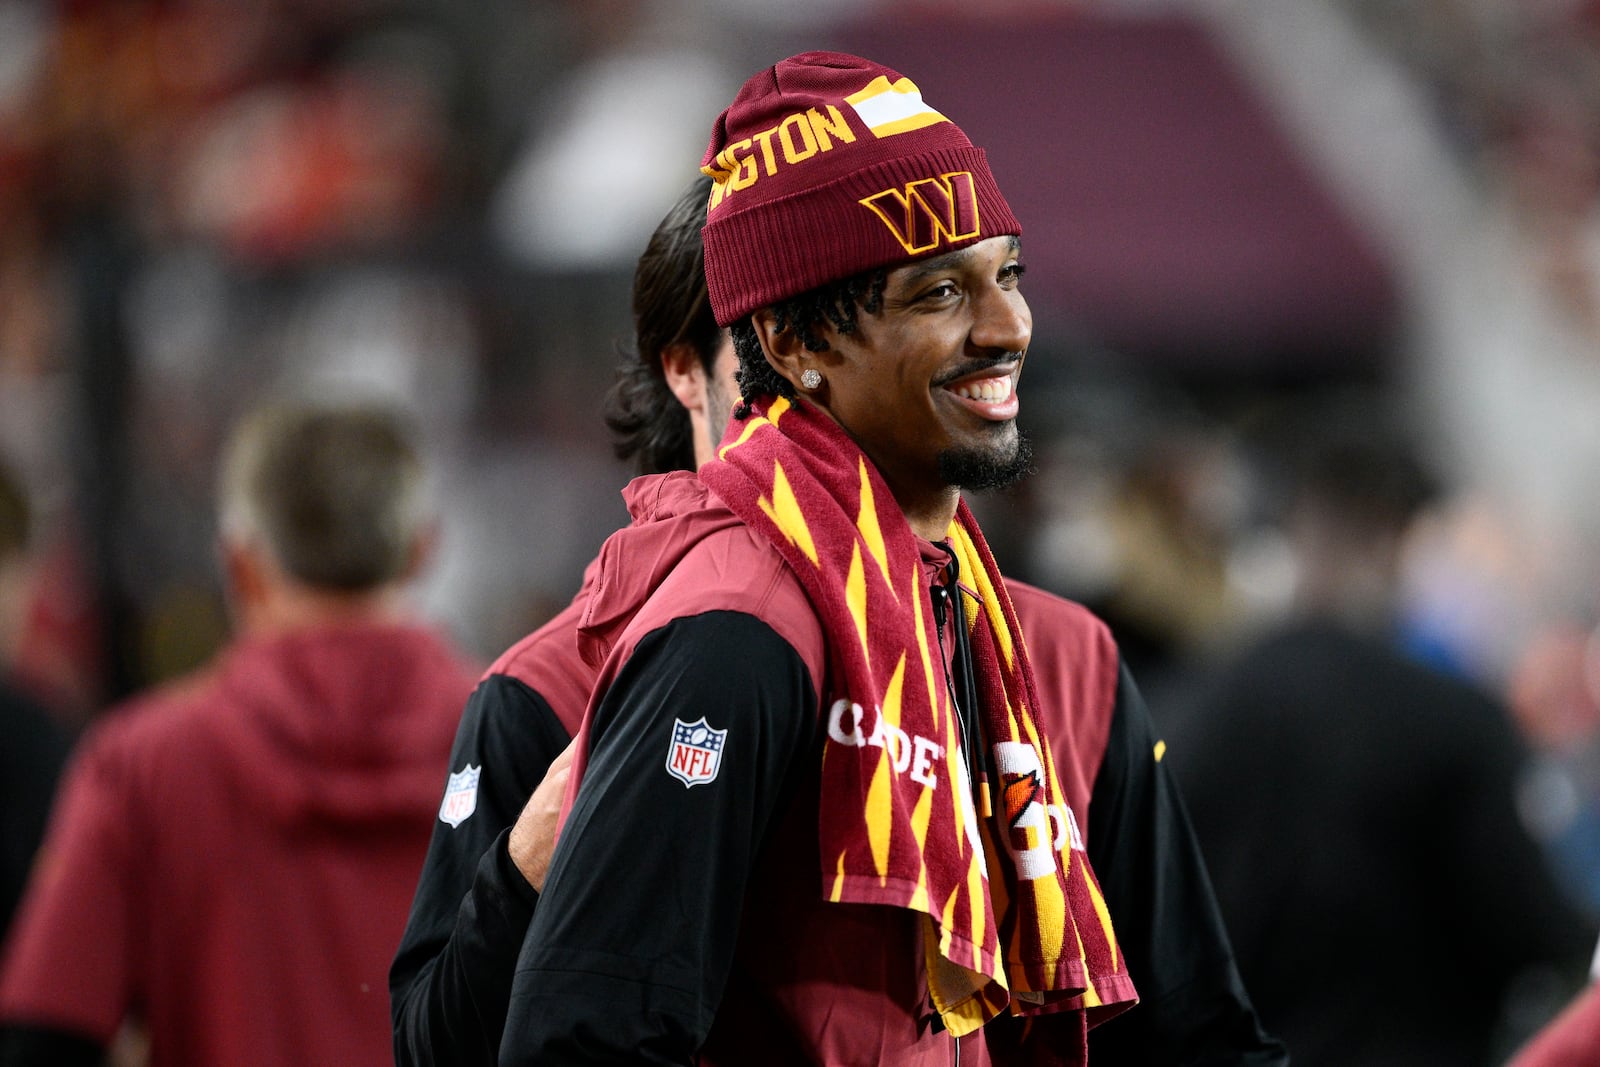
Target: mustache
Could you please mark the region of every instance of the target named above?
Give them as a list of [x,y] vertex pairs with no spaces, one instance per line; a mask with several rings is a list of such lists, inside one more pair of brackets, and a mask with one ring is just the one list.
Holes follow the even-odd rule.
[[958,380],[1001,365],[1021,362],[1025,355],[1024,351],[1000,353],[991,357],[972,360],[934,379],[934,386],[943,386]]

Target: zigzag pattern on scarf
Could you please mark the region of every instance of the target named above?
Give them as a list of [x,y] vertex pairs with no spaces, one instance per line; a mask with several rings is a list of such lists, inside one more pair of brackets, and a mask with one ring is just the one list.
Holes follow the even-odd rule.
[[[975,520],[963,502],[948,533],[968,595],[962,598],[988,752],[967,753],[927,598],[921,548],[883,480],[859,448],[831,419],[808,404],[779,398],[757,408],[700,476],[743,521],[769,538],[800,579],[829,636],[830,669],[819,825],[824,893],[830,901],[906,907],[924,915],[928,981],[934,1005],[953,1034],[969,1033],[997,1014],[1076,1009],[1106,1015],[1134,1001],[1103,895],[1092,873],[1041,722],[1025,642],[1003,582]],[[999,779],[975,798],[967,761],[975,755],[997,767]]]

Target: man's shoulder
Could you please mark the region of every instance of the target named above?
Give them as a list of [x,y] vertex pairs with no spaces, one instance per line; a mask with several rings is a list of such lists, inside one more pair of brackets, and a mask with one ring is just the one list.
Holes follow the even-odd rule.
[[791,589],[804,595],[799,580],[773,543],[759,532],[741,523],[732,523],[709,531],[688,549],[679,563],[661,583],[651,601],[660,602],[662,591],[670,591],[668,596],[689,602],[721,605],[731,603],[751,607],[785,590]]
[[1076,728],[1082,729],[1099,722],[1090,732],[1102,732],[1114,707],[1121,664],[1120,652],[1108,625],[1085,606],[1029,584],[1006,577],[1005,582],[1017,614],[1035,676],[1049,706],[1056,709],[1075,709]]
[[576,658],[578,654],[576,636],[582,612],[582,598],[575,598],[572,602],[543,624],[508,647],[494,660],[483,674],[484,679],[496,675],[507,675],[526,682],[539,673],[552,658],[562,660],[569,656]]
[[680,618],[720,611],[740,612],[764,623],[800,653],[819,678],[825,656],[823,627],[799,579],[770,540],[744,524],[732,524],[710,532],[694,545],[654,592],[630,627],[635,638]]
[[[507,726],[515,731],[523,728],[519,720],[529,709],[532,698],[542,701],[568,734],[577,732],[597,671],[583,656],[578,642],[583,605],[583,594],[543,625],[518,641],[497,657],[479,680],[479,688],[499,686],[501,692],[492,699],[476,699],[477,714],[486,718],[508,716]],[[507,693],[522,693],[528,700],[518,697],[505,701]]]
[[159,684],[104,709],[86,728],[72,749],[72,762],[94,769],[101,777],[141,768],[146,774],[166,764],[183,765],[205,735],[209,734],[218,715],[215,707],[217,691],[215,666]]
[[1115,643],[1108,625],[1086,606],[1054,593],[1010,577],[1005,577],[1004,581],[1025,634],[1031,636],[1033,632],[1047,633],[1052,641],[1071,640],[1086,646],[1106,646],[1114,651]]

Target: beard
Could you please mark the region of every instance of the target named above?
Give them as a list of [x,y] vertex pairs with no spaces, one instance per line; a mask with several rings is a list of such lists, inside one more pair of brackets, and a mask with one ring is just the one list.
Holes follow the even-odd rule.
[[946,485],[969,491],[984,491],[1008,487],[1032,472],[1032,449],[1027,437],[1018,430],[1009,440],[986,447],[953,448],[940,453],[938,460],[940,473]]

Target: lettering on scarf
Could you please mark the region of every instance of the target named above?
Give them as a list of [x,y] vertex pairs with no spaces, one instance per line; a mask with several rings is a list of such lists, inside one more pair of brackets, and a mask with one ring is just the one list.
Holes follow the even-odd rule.
[[886,751],[897,774],[908,774],[915,781],[931,789],[938,785],[933,773],[936,761],[944,757],[944,746],[924,736],[907,732],[886,722],[880,714],[873,714],[870,733],[864,730],[866,713],[860,704],[839,698],[830,709],[828,719],[828,735],[834,742],[853,747],[875,746]]
[[994,754],[1000,775],[1004,817],[1008,831],[1007,842],[1021,877],[1029,880],[1052,875],[1057,869],[1057,854],[1067,845],[1081,852],[1083,844],[1075,816],[1070,808],[1047,802],[1043,769],[1037,753],[1030,744],[1004,741],[994,744]]

